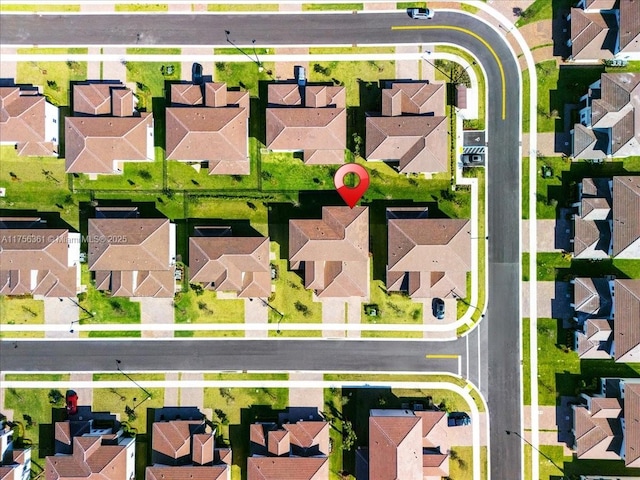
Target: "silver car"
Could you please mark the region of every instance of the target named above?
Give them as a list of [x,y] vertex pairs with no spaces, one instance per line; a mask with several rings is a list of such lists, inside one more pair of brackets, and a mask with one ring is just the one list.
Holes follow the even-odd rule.
[[434,15],[433,9],[425,8],[407,8],[407,14],[413,19],[432,19]]

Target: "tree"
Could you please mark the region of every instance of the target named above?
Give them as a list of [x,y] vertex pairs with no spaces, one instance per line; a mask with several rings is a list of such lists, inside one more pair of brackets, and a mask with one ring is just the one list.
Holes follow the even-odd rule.
[[357,440],[357,436],[350,421],[343,421],[343,440],[342,449],[346,451],[350,451],[354,446]]
[[63,402],[64,396],[59,390],[55,389],[51,389],[48,394],[49,402],[52,405],[61,405]]

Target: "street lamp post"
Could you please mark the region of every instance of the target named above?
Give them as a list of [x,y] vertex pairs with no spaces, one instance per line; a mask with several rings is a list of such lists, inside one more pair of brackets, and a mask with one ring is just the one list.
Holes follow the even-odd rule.
[[279,317],[277,323],[277,333],[279,334],[281,333],[280,328],[280,323],[282,319],[284,316],[284,314],[278,310],[261,297],[258,297],[263,304],[265,306],[269,308],[275,312]]
[[508,435],[514,434],[536,451],[554,465],[557,469],[563,473],[563,475],[562,479],[566,478],[565,477],[563,468],[562,468],[554,462],[554,460],[545,454],[537,448],[532,445],[527,439],[520,435],[520,433],[516,431],[505,430],[505,433]]
[[[236,49],[248,58],[257,65],[259,73],[264,71],[264,66],[260,60],[256,50],[255,45],[256,40],[252,38],[253,52],[255,56],[255,59],[249,55],[246,51],[241,48],[231,40],[230,35],[231,32],[229,30],[225,30],[226,41]],[[268,70],[266,73],[271,76],[271,71]]]
[[139,403],[134,407],[133,406],[133,410],[142,403],[150,398],[151,398],[151,394],[139,384],[136,381],[120,368],[121,360],[116,359],[116,366],[117,370],[121,373],[128,379],[132,382],[141,390],[146,394],[146,398]]
[[466,305],[467,305],[479,311],[481,315],[481,318],[484,318],[484,314],[477,306],[473,305],[466,301],[463,297],[459,295],[452,289],[450,293],[455,298],[453,299],[459,300]]

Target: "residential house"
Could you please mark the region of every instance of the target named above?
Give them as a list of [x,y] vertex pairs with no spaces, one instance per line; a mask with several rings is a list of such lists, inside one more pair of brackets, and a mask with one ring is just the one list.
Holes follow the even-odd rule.
[[9,86],[0,86],[0,145],[14,145],[19,156],[57,156],[58,152],[59,120],[59,111],[58,107],[48,102],[45,96],[35,87],[13,85]]
[[240,297],[268,297],[271,293],[271,274],[269,260],[270,249],[268,237],[239,237],[231,236],[231,228],[216,228],[196,227],[195,236],[189,237],[189,280],[193,283],[201,283],[207,288],[217,291],[225,291],[234,292]]
[[45,474],[46,480],[64,480],[78,478],[99,478],[107,480],[133,480],[135,476],[135,438],[126,435],[119,422],[114,415],[108,413],[92,412],[90,407],[78,407],[78,414],[66,421],[54,423],[55,455],[46,457]]
[[145,476],[147,480],[153,480],[165,478],[177,479],[230,480],[232,459],[231,449],[217,447],[215,443],[216,429],[208,422],[196,407],[166,407],[154,411],[154,421],[152,427],[152,466],[147,467]]
[[407,409],[375,409],[370,411],[369,424],[369,448],[359,448],[356,455],[357,480],[429,480],[438,479],[449,475],[449,447],[446,412],[436,411],[415,411]]
[[226,83],[205,82],[204,84],[184,83],[172,84],[170,88],[171,106],[166,109],[166,159],[184,162],[207,163],[209,174],[248,175],[250,171],[248,146],[249,92],[228,90]]
[[84,173],[89,175],[123,173],[123,163],[128,161],[141,162],[154,160],[154,132],[153,115],[149,112],[140,112],[136,110],[137,100],[131,90],[117,82],[86,82],[73,85],[73,116],[65,118],[65,152],[67,173]]
[[388,238],[387,287],[389,291],[405,291],[413,298],[426,298],[454,296],[465,298],[467,273],[471,270],[471,240],[469,219],[438,219],[428,218],[428,209],[423,207],[387,208]]
[[328,456],[330,452],[329,439],[329,424],[318,415],[317,409],[309,415],[296,415],[300,411],[309,409],[289,409],[286,414],[279,415],[279,422],[255,423],[250,426],[250,456],[247,460],[247,480],[281,480],[286,477],[295,480],[329,480],[329,463]]
[[606,258],[635,259],[640,258],[640,176],[618,176],[611,179],[600,179],[585,178],[579,186],[579,201],[573,205],[576,210],[574,217],[574,236],[572,240],[575,259],[601,259]]
[[[590,285],[589,279],[576,279],[576,299],[580,295],[585,298],[590,297],[591,309],[595,310],[597,303],[604,304],[602,309],[592,314],[583,313],[581,317],[577,317],[579,321],[579,328],[575,334],[575,348],[581,358],[587,359],[594,358],[604,359],[613,357],[616,362],[631,363],[640,362],[640,279],[615,279],[611,294],[613,298],[613,306],[606,305],[607,300],[601,301],[602,297],[609,297],[604,284],[599,291],[593,292],[595,285]],[[583,304],[588,305],[589,301]]]
[[428,81],[414,82],[390,82],[387,88],[382,89],[382,112],[378,114],[367,114],[366,126],[365,156],[368,161],[379,160],[397,163],[399,172],[404,173],[435,172],[446,172],[448,168],[448,131],[445,113],[445,99],[446,87],[444,83],[432,83]]
[[322,207],[322,219],[289,220],[289,261],[291,270],[303,270],[305,288],[314,290],[318,297],[367,297],[369,289],[369,240],[368,207]]
[[302,152],[304,164],[341,164],[345,162],[347,112],[346,111],[346,92],[344,87],[320,85],[308,85],[300,86],[295,83],[275,83],[268,85],[268,105],[266,111],[266,144],[269,149],[275,151],[285,151]]
[[39,217],[0,217],[0,295],[33,295],[39,297],[75,297],[80,290],[80,234],[64,228],[47,228],[47,222]]
[[638,73],[608,73],[602,74],[599,80],[590,85],[588,93],[581,97],[580,123],[575,124],[571,132],[572,140],[572,155],[575,160],[581,159],[602,160],[609,158],[619,158],[640,154],[640,72]]
[[0,436],[0,479],[5,480],[29,480],[31,471],[31,448],[21,449],[14,448],[13,438],[14,432],[6,421],[1,421]]
[[156,218],[108,218],[107,215],[120,212],[111,210],[98,208],[95,213],[99,218],[88,219],[88,258],[89,270],[94,273],[96,289],[109,291],[112,296],[137,297],[173,297],[176,289],[175,278],[175,226],[168,219]]
[[580,0],[576,8],[572,8],[569,16],[570,24],[570,38],[567,43],[571,50],[570,60],[578,62],[596,62],[610,59],[635,60],[640,58],[640,14],[638,10],[637,0]]
[[575,348],[581,358],[610,358],[613,344],[613,293],[614,283],[612,279],[606,278],[576,278],[572,281],[574,292],[573,302],[569,305],[574,309],[574,321],[579,325],[575,333]]
[[582,404],[572,406],[573,412],[573,432],[575,440],[574,448],[578,459],[617,460],[624,460],[626,468],[640,468],[640,381],[636,379],[626,379],[604,378],[601,381],[601,393],[592,396],[581,394]]

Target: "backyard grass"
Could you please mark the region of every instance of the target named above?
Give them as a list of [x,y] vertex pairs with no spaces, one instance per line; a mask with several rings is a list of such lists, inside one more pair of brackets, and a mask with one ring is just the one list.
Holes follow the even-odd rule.
[[115,4],[115,11],[142,12],[161,12],[168,11],[168,5],[166,4],[154,3],[156,4]]
[[310,11],[333,10],[363,10],[363,3],[329,3],[319,4],[307,3],[303,3],[302,8],[303,11]]
[[320,61],[309,65],[308,77],[310,82],[331,82],[343,85],[346,89],[346,102],[347,106],[358,106],[362,104],[360,96],[360,92],[361,88],[367,88],[367,83],[372,82],[376,83],[381,79],[395,78],[395,65],[394,61],[372,60],[367,61],[355,61],[349,62],[339,61],[330,61],[332,62]]
[[279,7],[278,4],[218,4],[214,5],[210,4],[207,7],[208,11],[218,11],[222,12],[235,11],[246,11],[250,12],[267,11],[278,11]]
[[89,179],[89,175],[81,174],[74,178],[73,183],[75,189],[107,190],[142,191],[154,190],[159,191],[163,188],[163,168],[162,161],[156,160],[157,161],[139,162],[124,162],[123,174],[110,174],[100,175],[94,180]]
[[30,4],[6,4],[0,3],[0,12],[9,12],[13,11],[22,12],[76,12],[80,11],[80,5],[52,5],[40,4],[36,5]]
[[246,470],[246,461],[249,451],[249,425],[256,421],[275,420],[278,416],[271,411],[284,409],[289,403],[288,389],[280,388],[220,388],[206,387],[204,391],[204,404],[213,409],[215,415],[211,420],[217,424],[217,433],[225,444],[233,447],[232,479],[237,480],[241,479],[241,472]]
[[78,203],[84,197],[71,195],[67,187],[66,175],[64,171],[64,160],[53,157],[18,157],[14,146],[0,146],[0,187],[6,188],[6,197],[0,197],[0,208],[16,210],[32,210],[32,216],[39,216],[47,212],[54,212],[52,216],[60,215],[61,219],[74,228],[79,228]]
[[53,105],[60,106],[70,105],[70,94],[69,90],[71,81],[85,80],[87,75],[87,63],[75,61],[28,61],[28,54],[51,54],[55,53],[86,54],[88,49],[78,48],[68,49],[18,49],[19,54],[25,54],[22,61],[18,62],[15,82],[21,84],[29,84],[41,87],[44,94]]
[[266,202],[247,197],[245,198],[241,197],[237,198],[231,197],[201,196],[189,195],[187,198],[187,206],[184,215],[191,220],[194,225],[198,225],[198,218],[207,219],[215,218],[225,220],[239,220],[248,221],[251,227],[264,236],[268,236],[268,208]]
[[272,81],[273,79],[268,72],[275,72],[275,64],[272,62],[266,62],[262,63],[264,70],[259,73],[257,64],[253,62],[215,62],[215,77],[217,82],[226,82],[229,87],[239,87],[244,90],[248,90],[253,97],[257,97],[259,93],[259,82],[263,82]]
[[[185,324],[200,323],[244,323],[244,317],[245,307],[243,299],[219,299],[216,291],[204,290],[199,294],[196,290],[190,289],[186,292],[178,292],[174,298],[175,318],[175,323]],[[228,331],[224,330],[216,331],[183,330],[174,332],[176,337],[244,337],[244,331]]]
[[338,167],[334,165],[305,165],[299,155],[291,152],[273,152],[261,154],[261,168],[262,190],[267,191],[273,190],[278,191],[323,190],[334,190],[333,177]]
[[[136,82],[136,94],[139,101],[138,108],[148,111],[152,111],[154,106],[152,98],[165,98],[165,82],[173,80],[181,80],[181,63],[172,59],[166,62],[126,62],[127,78],[127,82]],[[161,60],[163,55],[180,55],[180,49],[174,48],[158,48],[154,49],[146,48],[127,48],[127,54],[155,54]],[[170,65],[174,67],[172,75],[163,74],[162,66],[166,67]],[[162,104],[165,102],[158,102]]]
[[140,323],[140,304],[124,297],[112,297],[105,293],[96,289],[92,279],[87,264],[82,264],[81,269],[82,283],[87,286],[87,291],[78,295],[78,300],[81,307],[81,324],[112,323],[132,324]]

